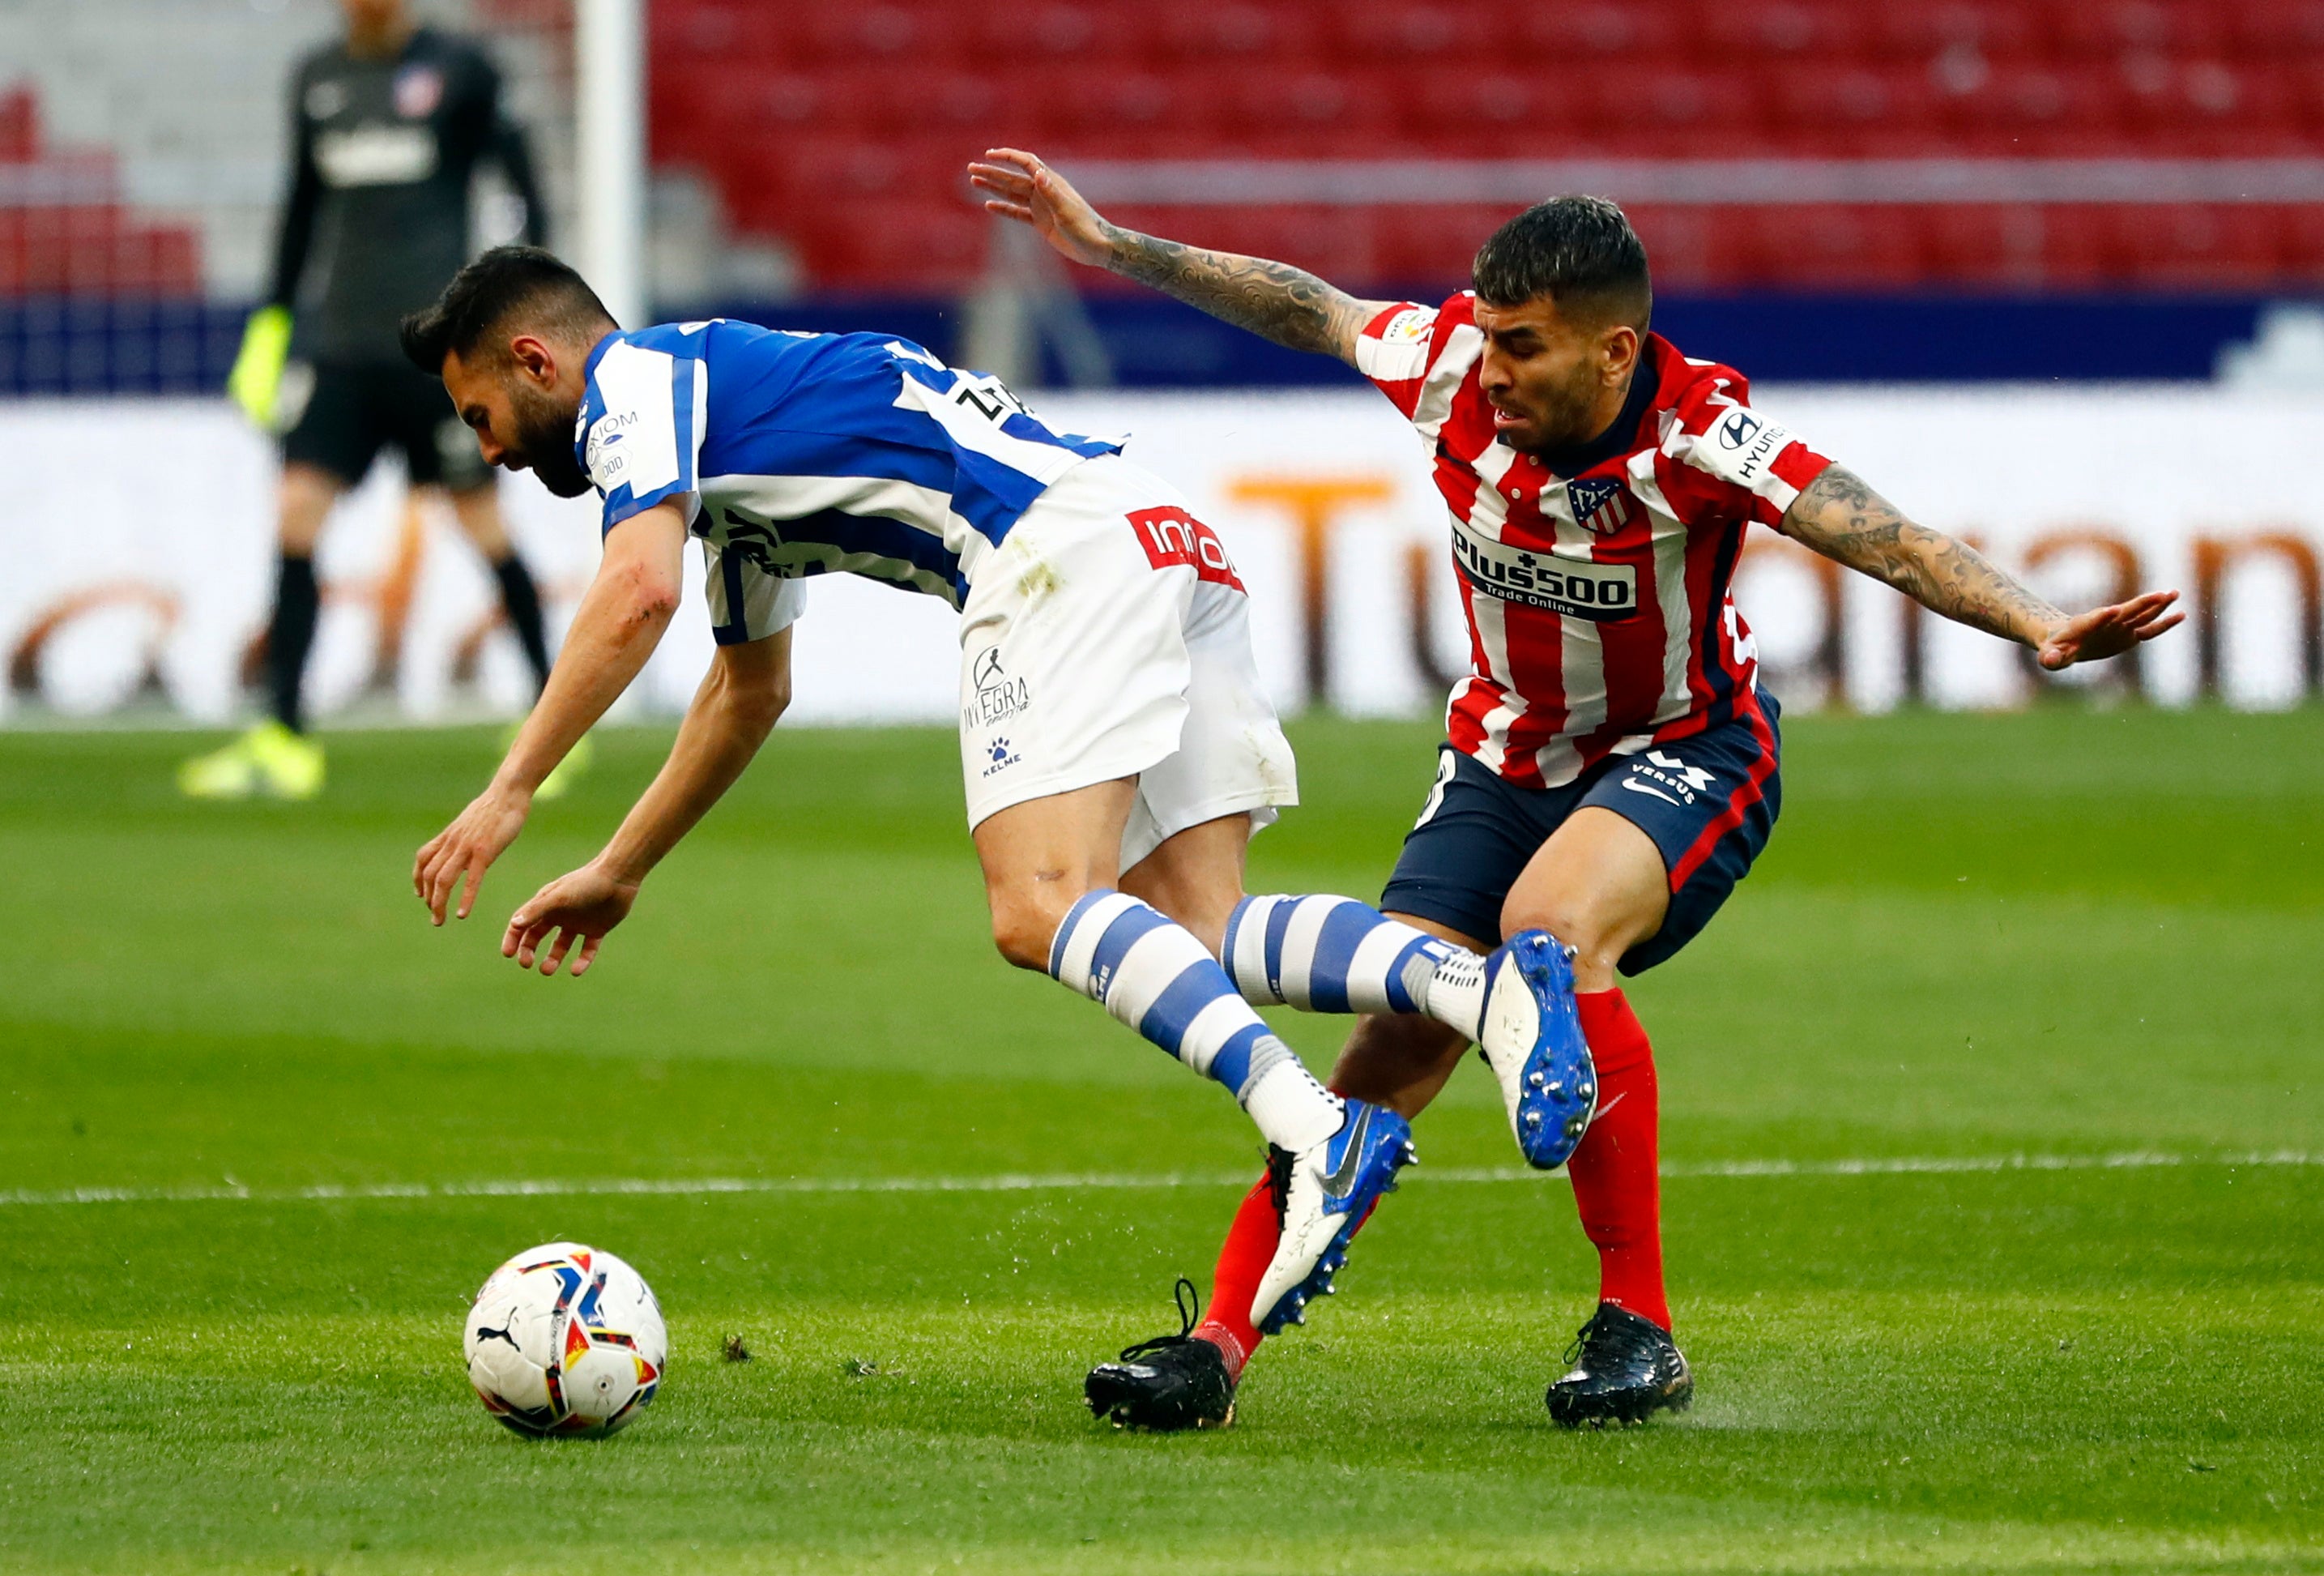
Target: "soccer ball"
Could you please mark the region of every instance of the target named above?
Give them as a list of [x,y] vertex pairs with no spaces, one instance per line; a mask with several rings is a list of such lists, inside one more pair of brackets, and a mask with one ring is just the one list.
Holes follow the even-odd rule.
[[603,1436],[628,1425],[654,1397],[665,1366],[669,1339],[656,1299],[637,1271],[615,1256],[573,1242],[554,1242],[521,1253],[496,1270],[478,1292],[464,1331],[467,1375],[487,1411],[510,1429],[521,1434]]

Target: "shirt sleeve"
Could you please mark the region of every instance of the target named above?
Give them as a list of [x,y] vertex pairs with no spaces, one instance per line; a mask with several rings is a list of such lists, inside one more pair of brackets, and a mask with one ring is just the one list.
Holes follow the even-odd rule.
[[1386,308],[1363,328],[1354,347],[1357,369],[1382,391],[1408,419],[1414,416],[1437,348],[1439,310],[1406,301]]
[[590,377],[583,408],[584,429],[577,440],[584,468],[604,500],[604,531],[655,505],[685,496],[690,516],[707,406],[707,365],[699,357],[674,355],[619,340],[608,347]]
[[1786,427],[1750,407],[1748,381],[1729,368],[1711,368],[1676,403],[1660,450],[1667,463],[1678,468],[1669,480],[1685,492],[1708,492],[1728,506],[1719,512],[1775,528],[1798,495],[1832,462]]
[[309,73],[303,69],[293,75],[290,95],[290,182],[280,217],[267,305],[292,306],[309,250],[321,195],[320,175],[314,160],[312,128],[304,107]]
[[747,644],[768,637],[794,624],[805,608],[804,579],[774,574],[754,555],[749,543],[731,542],[724,546],[706,541],[704,546],[706,571],[706,591],[715,642],[721,645]]

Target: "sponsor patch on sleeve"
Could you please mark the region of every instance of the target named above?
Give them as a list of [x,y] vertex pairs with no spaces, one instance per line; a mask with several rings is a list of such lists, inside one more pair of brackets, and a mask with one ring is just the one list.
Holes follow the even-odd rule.
[[1438,312],[1427,307],[1409,306],[1395,312],[1375,330],[1368,329],[1354,342],[1357,366],[1366,376],[1383,383],[1402,382],[1419,377],[1427,370],[1428,348]]
[[1687,458],[1695,466],[1737,486],[1764,496],[1773,487],[1789,491],[1774,473],[1775,461],[1797,439],[1786,427],[1746,406],[1736,404],[1715,410],[1709,431],[1693,438]]
[[1398,312],[1383,327],[1379,337],[1384,344],[1406,344],[1425,341],[1431,333],[1436,314],[1433,310],[1414,306]]

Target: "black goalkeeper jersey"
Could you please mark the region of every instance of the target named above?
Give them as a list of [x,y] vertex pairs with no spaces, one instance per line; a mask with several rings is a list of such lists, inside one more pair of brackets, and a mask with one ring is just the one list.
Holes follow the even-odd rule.
[[402,316],[429,304],[470,255],[471,181],[480,160],[498,160],[526,209],[526,240],[540,244],[542,210],[521,134],[501,112],[499,75],[481,49],[465,40],[423,26],[393,58],[358,59],[340,42],[322,48],[303,60],[291,80],[293,162],[269,301],[294,309],[293,356],[315,363],[403,366],[397,333]]

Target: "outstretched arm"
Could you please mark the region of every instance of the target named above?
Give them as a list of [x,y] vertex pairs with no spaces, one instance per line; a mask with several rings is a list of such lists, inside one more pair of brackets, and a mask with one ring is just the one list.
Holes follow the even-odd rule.
[[1031,153],[999,147],[969,166],[972,184],[987,194],[985,208],[994,214],[1030,225],[1056,250],[1073,261],[1105,269],[1159,290],[1225,321],[1295,349],[1329,354],[1353,365],[1356,342],[1365,324],[1390,303],[1358,300],[1312,274],[1286,264],[1189,246],[1123,228],[1108,222],[1061,177]]
[[606,538],[599,570],[577,609],[542,695],[523,724],[491,784],[446,830],[421,848],[415,858],[414,886],[437,924],[443,924],[454,891],[466,880],[456,913],[467,917],[486,869],[521,832],[538,787],[640,672],[673,617],[680,594],[686,524],[676,503],[664,503],[616,524]]
[[687,713],[669,760],[603,851],[588,865],[545,886],[513,913],[503,937],[503,953],[551,975],[576,942],[580,948],[570,972],[576,978],[591,965],[605,933],[626,916],[646,876],[740,777],[787,707],[789,699],[791,632],[788,627],[757,642],[721,647]]
[[2070,616],[2002,570],[1965,542],[1910,521],[1854,474],[1835,463],[1796,497],[1781,522],[1784,533],[1834,561],[1886,583],[1942,616],[2034,648],[2043,667],[2052,670],[2120,654],[2180,624],[2184,615],[2170,611],[2177,592],[2147,592],[2123,603]]

